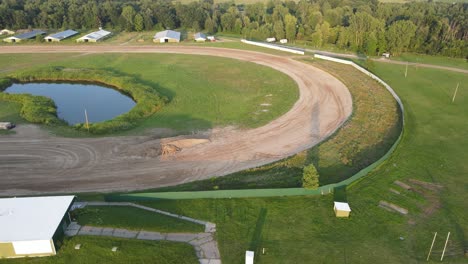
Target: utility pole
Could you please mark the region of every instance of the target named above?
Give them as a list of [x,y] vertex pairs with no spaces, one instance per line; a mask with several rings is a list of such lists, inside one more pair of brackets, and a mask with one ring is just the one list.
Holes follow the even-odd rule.
[[407,77],[408,69],[408,63],[407,61],[405,72],[405,79]]
[[445,244],[442,254],[441,258],[441,262],[443,260],[445,252],[448,242],[450,236],[450,232],[448,232],[447,238]]
[[433,248],[434,244],[437,234],[437,232],[435,232],[431,246],[426,260],[429,261],[430,256]]
[[459,86],[459,83],[457,83],[457,85],[452,99],[452,103],[453,103],[456,97]]
[[87,111],[85,108],[85,113],[86,127],[88,131],[89,134],[89,125]]

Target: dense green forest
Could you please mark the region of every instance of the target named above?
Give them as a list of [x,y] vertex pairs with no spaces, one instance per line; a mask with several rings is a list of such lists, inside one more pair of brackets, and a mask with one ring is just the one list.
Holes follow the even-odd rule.
[[411,2],[404,4],[380,3],[376,0],[330,0],[270,1],[266,3],[259,2],[247,5],[236,5],[232,3],[215,3],[211,0],[203,0],[186,4],[174,1],[128,0],[2,0],[0,6],[0,26],[15,29],[32,28],[55,29],[67,28],[80,29],[93,29],[99,26],[115,30],[135,31],[184,28],[197,31],[202,30],[210,33],[223,32],[238,34],[246,38],[263,40],[268,37],[287,38],[291,42],[297,41],[318,48],[332,43],[340,48],[376,55],[388,51],[396,55],[407,51],[456,57],[468,57],[468,3]]

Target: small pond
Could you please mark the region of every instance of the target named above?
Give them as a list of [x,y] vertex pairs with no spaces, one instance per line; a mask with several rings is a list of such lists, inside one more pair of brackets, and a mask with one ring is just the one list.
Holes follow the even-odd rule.
[[85,123],[85,108],[88,115],[88,119],[90,123],[94,123],[109,120],[117,116],[125,113],[134,107],[136,103],[129,97],[114,89],[92,84],[64,83],[26,83],[24,84],[14,84],[6,89],[4,92],[14,94],[28,93],[34,95],[39,95],[49,97],[55,102],[57,109],[58,117],[64,120],[70,124]]

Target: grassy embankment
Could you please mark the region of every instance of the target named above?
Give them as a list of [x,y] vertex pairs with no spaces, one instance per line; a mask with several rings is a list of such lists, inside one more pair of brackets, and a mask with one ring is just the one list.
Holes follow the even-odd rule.
[[[128,112],[108,121],[90,124],[89,128],[80,123],[72,127],[77,130],[88,131],[92,134],[107,134],[118,131],[130,129],[135,126],[138,121],[153,114],[162,108],[167,99],[161,96],[151,87],[138,82],[135,78],[105,70],[78,68],[72,68],[58,66],[54,67],[45,67],[34,70],[25,70],[16,72],[8,75],[7,79],[0,79],[1,84],[0,91],[12,82],[18,82],[23,83],[27,82],[56,81],[83,82],[93,82],[110,86],[127,94],[138,103]],[[55,126],[66,126],[66,123],[58,118],[55,104],[51,99],[41,96],[33,96],[29,94],[16,94],[0,93],[0,100],[22,104],[20,113],[23,118],[29,122]]]
[[305,165],[313,163],[319,172],[321,185],[338,182],[351,176],[380,158],[388,151],[400,134],[401,128],[400,112],[395,100],[385,88],[352,67],[324,61],[314,61],[307,58],[305,61],[329,72],[341,80],[348,88],[353,96],[354,112],[349,121],[328,140],[306,152],[300,153],[290,158],[264,166],[239,172],[226,176],[188,183],[177,186],[161,188],[154,191],[188,191],[205,190],[270,188],[301,187],[302,169]]
[[[25,263],[50,264],[55,263],[78,263],[82,264],[95,263],[110,263],[115,264],[144,263],[165,264],[169,263],[192,264],[199,263],[194,250],[192,246],[186,243],[182,243],[163,241],[146,241],[126,239],[89,236],[78,236],[71,238],[65,239],[64,245],[61,247],[56,256],[48,257],[11,259],[0,260],[0,263],[10,264]],[[76,244],[82,244],[79,250],[74,249]],[[119,249],[115,252],[110,251],[115,246]]]
[[80,225],[86,225],[119,228],[124,228],[132,230],[142,230],[168,233],[175,232],[191,232],[196,233],[204,231],[204,226],[172,217],[131,207],[109,206],[89,206],[89,207],[73,211],[73,216]]
[[[454,103],[450,102],[457,82],[468,83],[467,75],[445,71],[410,67],[409,78],[404,78],[405,66],[375,63],[374,71],[395,89],[405,104],[406,125],[402,142],[389,160],[365,178],[347,189],[347,199],[353,209],[351,219],[336,219],[333,214],[332,196],[260,198],[252,199],[214,199],[144,202],[149,206],[217,223],[217,237],[224,263],[241,263],[246,250],[256,250],[256,263],[302,263],[310,261],[318,263],[421,263],[425,261],[434,232],[438,233],[430,263],[439,263],[447,232],[452,232],[443,263],[465,263],[463,253],[468,235],[468,210],[466,186],[466,177],[468,170],[466,151],[468,147],[467,129],[468,97],[462,86]],[[407,216],[385,210],[377,205],[382,199],[410,210]],[[413,190],[408,191],[393,183],[396,179],[412,185]],[[444,186],[440,189],[430,185],[425,187],[409,180],[418,180]],[[261,255],[262,248],[266,248],[266,255]],[[397,190],[398,194],[389,189]]]
[[[289,77],[270,68],[236,60],[206,56],[163,54],[110,54],[83,56],[78,57],[68,56],[60,60],[44,64],[38,57],[46,58],[48,54],[31,54],[43,66],[74,68],[104,69],[117,75],[122,74],[136,79],[139,83],[151,87],[157,92],[169,98],[169,103],[156,113],[144,119],[126,133],[131,134],[147,132],[155,128],[168,128],[174,130],[176,134],[187,133],[219,126],[236,126],[242,128],[248,128],[261,126],[276,118],[289,110],[298,97],[298,90],[295,83]],[[56,134],[77,136],[74,131],[63,126],[52,129]],[[25,55],[19,55],[21,63],[26,62]],[[262,103],[270,103],[269,107],[261,106]],[[0,57],[11,57],[11,55],[0,55]],[[0,68],[7,67],[0,63]],[[274,96],[265,97],[270,94]]]

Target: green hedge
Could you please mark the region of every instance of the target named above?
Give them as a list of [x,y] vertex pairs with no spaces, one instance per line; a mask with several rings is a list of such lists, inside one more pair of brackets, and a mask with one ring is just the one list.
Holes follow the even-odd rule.
[[[108,121],[90,124],[89,132],[95,134],[104,134],[129,129],[135,126],[137,121],[143,118],[151,115],[160,110],[167,101],[167,98],[161,96],[151,87],[138,82],[136,78],[115,73],[110,71],[95,69],[72,68],[56,67],[47,67],[34,70],[30,70],[17,72],[8,76],[8,79],[0,79],[0,90],[3,90],[14,82],[24,83],[31,82],[49,81],[72,82],[87,82],[100,84],[114,88],[126,94],[131,97],[136,101],[136,105],[128,112]],[[56,107],[53,101],[45,97],[26,94],[12,94],[0,93],[0,100],[12,101],[22,104],[21,114],[27,121],[35,123],[54,124],[65,124],[65,122],[57,118],[56,111]],[[77,124],[72,127],[78,130],[87,130],[85,124]]]

